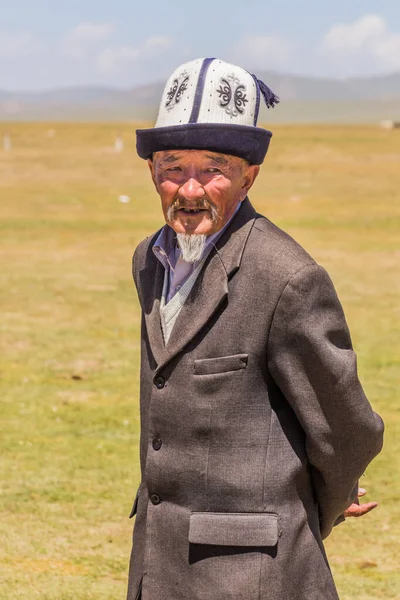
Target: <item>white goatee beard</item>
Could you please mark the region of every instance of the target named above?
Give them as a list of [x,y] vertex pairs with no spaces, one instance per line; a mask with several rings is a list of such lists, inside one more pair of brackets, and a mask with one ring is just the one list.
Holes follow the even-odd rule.
[[194,263],[201,259],[205,247],[207,236],[203,234],[190,234],[178,233],[177,238],[181,254],[183,260],[190,263]]

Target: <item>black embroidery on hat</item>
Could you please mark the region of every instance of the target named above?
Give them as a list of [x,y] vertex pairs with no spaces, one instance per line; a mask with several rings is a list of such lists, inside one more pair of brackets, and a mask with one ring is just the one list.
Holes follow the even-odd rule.
[[168,93],[167,91],[167,101],[165,105],[167,107],[170,105],[175,96],[176,92],[178,88],[179,83],[178,79],[175,79],[169,91]]
[[178,76],[180,77],[173,80],[172,85],[170,89],[167,93],[167,100],[165,106],[168,110],[172,110],[176,104],[181,100],[182,94],[188,89],[189,76],[186,71],[185,71]]
[[243,114],[245,108],[245,104],[249,101],[248,100],[245,93],[245,86],[243,85],[239,85],[236,89],[234,95],[234,100],[235,106],[239,113]]
[[231,101],[232,97],[232,91],[231,87],[229,83],[225,78],[221,78],[221,85],[217,92],[219,94],[220,98],[220,105],[221,107],[225,107],[229,105]]
[[246,89],[245,85],[241,84],[239,79],[232,73],[225,78],[221,78],[220,83],[221,83],[220,87],[217,91],[220,97],[219,105],[223,108],[225,108],[225,112],[232,117],[236,117],[240,114],[244,114],[246,103],[249,101],[246,96]]
[[175,99],[175,102],[178,103],[182,95],[186,90],[188,86],[189,77],[187,76],[180,85],[177,92]]

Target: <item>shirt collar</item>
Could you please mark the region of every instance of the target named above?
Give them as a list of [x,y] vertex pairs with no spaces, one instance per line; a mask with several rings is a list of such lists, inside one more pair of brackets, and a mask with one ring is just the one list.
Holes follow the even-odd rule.
[[169,267],[174,268],[176,262],[174,257],[175,241],[175,232],[166,224],[161,230],[153,246],[152,250],[155,255],[160,261],[166,269]]

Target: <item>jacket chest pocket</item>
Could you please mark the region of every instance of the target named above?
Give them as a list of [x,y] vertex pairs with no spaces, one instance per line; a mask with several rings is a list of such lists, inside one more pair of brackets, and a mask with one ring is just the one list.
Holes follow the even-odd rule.
[[236,354],[227,356],[194,360],[194,375],[209,375],[223,373],[245,369],[248,363],[248,354]]

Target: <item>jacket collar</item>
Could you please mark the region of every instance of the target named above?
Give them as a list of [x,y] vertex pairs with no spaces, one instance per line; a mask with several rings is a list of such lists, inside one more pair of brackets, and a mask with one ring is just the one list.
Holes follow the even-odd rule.
[[[229,292],[228,282],[240,267],[242,257],[247,240],[253,225],[256,213],[247,197],[243,202],[241,207],[209,254],[205,264],[196,281],[185,303],[173,328],[167,345],[164,344],[161,326],[160,309],[164,275],[164,269],[161,263],[154,255],[152,248],[153,240],[148,247],[145,267],[139,274],[145,322],[151,350],[157,364],[156,373],[160,371],[169,361],[182,351],[185,346],[196,336],[228,296]],[[153,239],[157,239],[157,233]]]

